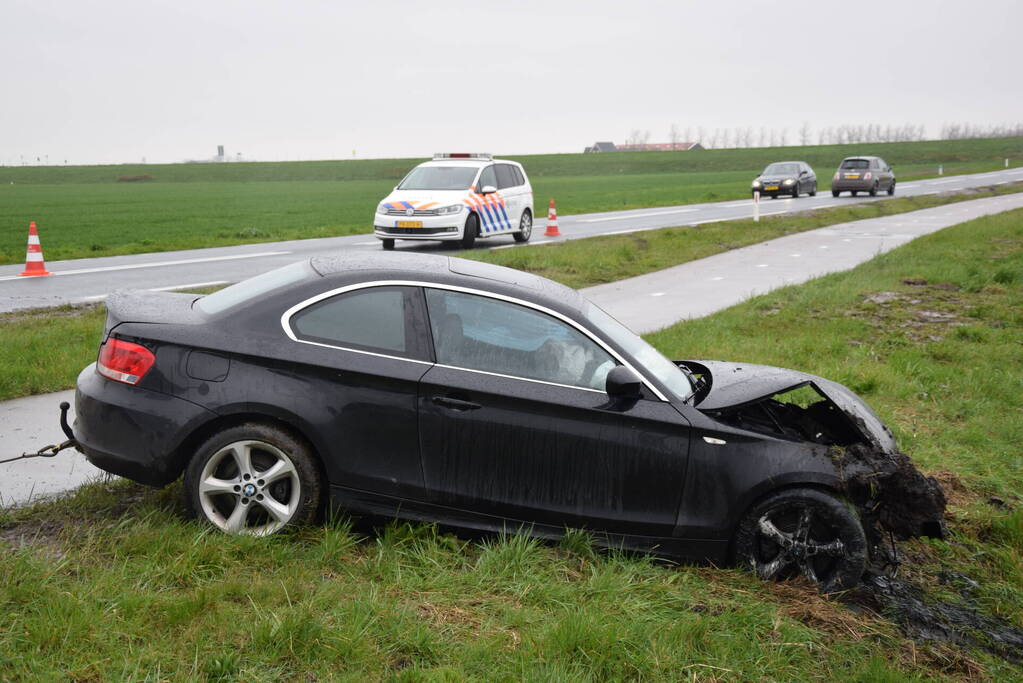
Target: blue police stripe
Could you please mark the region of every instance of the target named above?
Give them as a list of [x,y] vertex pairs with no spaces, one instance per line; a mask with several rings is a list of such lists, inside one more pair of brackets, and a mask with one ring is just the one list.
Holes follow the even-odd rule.
[[499,206],[501,212],[503,216],[503,221],[506,229],[511,229],[512,227],[510,220],[506,211],[506,205],[503,199]]
[[407,209],[414,209],[413,205],[408,202],[402,201],[403,202],[399,202]]

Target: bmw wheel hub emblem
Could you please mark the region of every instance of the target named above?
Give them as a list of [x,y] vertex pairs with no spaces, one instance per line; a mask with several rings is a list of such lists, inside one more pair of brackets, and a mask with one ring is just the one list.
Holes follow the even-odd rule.
[[256,492],[256,488],[253,484],[249,483],[243,487],[243,493],[247,496],[253,496]]

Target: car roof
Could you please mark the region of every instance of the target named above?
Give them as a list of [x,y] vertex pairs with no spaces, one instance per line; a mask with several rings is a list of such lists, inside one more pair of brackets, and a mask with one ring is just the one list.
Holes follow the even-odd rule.
[[432,159],[421,163],[416,166],[440,166],[463,165],[482,167],[495,163],[502,163],[511,164],[522,168],[521,164],[510,160],[493,158],[489,159],[455,158],[447,158],[443,159]]
[[842,161],[851,160],[862,160],[879,159],[880,157],[873,156],[859,155],[846,157]]
[[555,310],[582,312],[587,300],[576,291],[564,285],[533,274],[484,262],[432,254],[380,252],[343,252],[335,255],[311,257],[310,266],[324,278],[356,282],[369,282],[377,279],[390,281],[394,280],[441,284],[488,291],[533,302]]

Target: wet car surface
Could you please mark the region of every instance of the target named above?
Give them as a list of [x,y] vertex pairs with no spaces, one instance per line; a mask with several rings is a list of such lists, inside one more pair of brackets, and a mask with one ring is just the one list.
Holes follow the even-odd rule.
[[[444,256],[382,253],[312,258],[207,295],[124,291],[112,297],[98,361],[83,370],[77,382],[75,434],[90,461],[105,470],[157,487],[183,477],[188,505],[196,516],[230,533],[266,534],[316,519],[327,505],[359,515],[385,515],[489,531],[521,528],[543,537],[559,537],[568,528],[586,529],[603,545],[646,551],[672,559],[745,563],[767,579],[803,575],[831,591],[857,582],[883,527],[903,522],[899,535],[939,534],[944,503],[896,449],[892,434],[861,399],[840,384],[796,371],[715,361],[670,361],[572,289],[528,273]],[[898,506],[911,481],[919,486],[910,503],[919,512],[907,523]]]

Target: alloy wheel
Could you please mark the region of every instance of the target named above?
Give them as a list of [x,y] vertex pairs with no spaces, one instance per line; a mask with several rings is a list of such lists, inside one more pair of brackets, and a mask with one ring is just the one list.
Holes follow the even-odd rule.
[[298,472],[288,455],[275,446],[260,441],[245,440],[230,443],[217,451],[207,460],[198,480],[198,499],[203,513],[209,521],[224,531],[233,534],[267,535],[275,532],[291,521],[298,509],[301,496],[301,485]]

